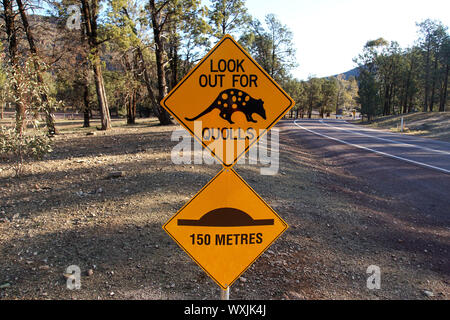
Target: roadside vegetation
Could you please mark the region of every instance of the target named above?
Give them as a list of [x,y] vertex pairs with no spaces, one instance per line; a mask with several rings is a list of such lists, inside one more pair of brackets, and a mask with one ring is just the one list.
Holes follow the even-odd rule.
[[357,100],[361,107],[360,112],[370,123],[375,117],[409,113],[418,111],[427,112],[443,112],[448,111],[448,85],[450,58],[450,37],[447,26],[438,21],[428,19],[417,24],[419,37],[413,46],[408,48],[401,48],[397,41],[391,41],[381,38],[367,42],[361,54],[353,60],[358,64],[359,74],[358,78],[359,86]]
[[[375,118],[369,126],[373,128],[387,130],[394,132],[401,132],[405,134],[434,139],[443,141],[450,142],[450,112],[417,112],[403,115],[388,116]],[[403,131],[401,127],[401,118],[403,118]],[[362,123],[360,120],[354,123]]]
[[[376,117],[421,111],[425,112],[446,111],[448,107],[449,39],[448,28],[439,21],[427,20],[417,23],[419,37],[414,47],[403,49],[396,42],[383,39],[368,41],[362,52],[355,60],[358,65],[357,71],[324,78],[311,77],[306,80],[297,80],[290,72],[301,63],[295,59],[296,46],[293,42],[293,32],[276,16],[268,13],[262,22],[251,15],[243,0],[213,0],[206,5],[198,0],[73,0],[67,1],[3,0],[1,8],[2,53],[0,57],[0,119],[10,119],[2,124],[2,152],[9,157],[23,153],[10,148],[23,145],[44,133],[51,137],[58,133],[55,124],[55,113],[70,112],[83,118],[83,127],[90,128],[92,119],[101,119],[97,129],[108,130],[114,125],[112,119],[125,118],[129,125],[135,124],[137,118],[155,116],[161,126],[172,124],[173,120],[158,103],[169,92],[222,36],[230,33],[252,56],[287,92],[297,103],[287,116],[312,118],[313,113],[323,117],[360,112],[369,122]],[[41,138],[38,147],[41,151],[31,153],[41,156],[52,149]],[[17,135],[5,134],[6,130],[13,130]],[[13,139],[25,139],[19,143],[12,143]]]

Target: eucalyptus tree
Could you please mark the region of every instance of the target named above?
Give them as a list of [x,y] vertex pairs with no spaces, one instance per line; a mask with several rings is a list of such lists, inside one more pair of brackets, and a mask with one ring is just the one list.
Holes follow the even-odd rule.
[[282,85],[290,78],[290,71],[298,65],[295,54],[296,50],[293,41],[293,35],[289,28],[278,20],[276,16],[272,14],[268,14],[265,18],[265,22],[264,26],[258,19],[253,19],[247,32],[241,37],[239,41],[249,52],[252,56],[270,76]]
[[[435,97],[439,80],[440,70],[440,58],[443,47],[444,48],[449,36],[447,30],[448,28],[439,21],[428,19],[416,24],[419,29],[418,32],[419,36],[418,45],[422,50],[423,62],[423,71],[422,75],[424,90],[423,111],[433,111],[434,104],[436,100]],[[442,92],[441,96],[446,95],[446,92],[440,91]],[[443,70],[446,64],[444,61]],[[439,104],[442,105],[442,98]]]
[[389,42],[382,38],[377,38],[379,39],[367,41],[363,49],[363,52],[354,59],[354,62],[358,64],[359,75],[358,76],[358,94],[357,101],[361,107],[361,114],[367,117],[369,123],[371,122],[374,116],[380,114],[381,106],[381,92],[382,87],[379,80],[377,60],[382,53],[384,48],[388,46]]
[[173,88],[178,82],[190,69],[195,61],[199,61],[199,55],[203,55],[209,46],[208,34],[211,29],[206,20],[207,11],[207,7],[202,5],[201,0],[178,0],[173,2],[173,13],[170,20],[167,24],[166,32],[167,34],[167,57],[169,62],[170,88]]
[[440,90],[439,111],[441,112],[445,111],[448,101],[448,80],[449,76],[450,58],[450,37],[447,33],[447,35],[443,41],[439,57],[442,68],[440,74]]
[[100,45],[109,39],[102,38],[100,33],[99,18],[101,0],[79,0],[81,5],[81,10],[85,32],[89,46],[89,57],[92,67],[94,75],[94,79],[101,120],[101,130],[106,130],[111,128],[111,121],[108,102],[103,78],[102,65],[100,58]]
[[241,0],[212,0],[209,10],[209,23],[211,27],[211,34],[220,40],[224,35],[229,34],[235,35],[240,33],[245,30],[246,26],[251,20],[250,16],[245,5],[245,1]]
[[306,101],[307,115],[309,119],[312,117],[312,113],[313,109],[320,107],[320,106],[322,99],[322,95],[321,90],[323,79],[318,78],[314,77],[309,77],[308,81],[306,83],[305,89],[306,97]]
[[[35,38],[31,27],[28,21],[27,9],[32,9],[33,7],[32,3],[29,1],[16,0],[16,1],[22,24],[26,37],[28,43],[36,74],[37,80],[40,84],[44,83],[43,71],[41,67],[40,60],[37,47],[35,43]],[[53,112],[55,111],[50,107],[54,104],[48,102],[49,98],[45,92],[42,92],[42,96],[41,98],[49,108],[44,109],[45,116],[47,129],[49,135],[52,136],[57,133]]]
[[[15,70],[18,66],[18,31],[19,29],[17,25],[16,20],[17,13],[14,9],[12,0],[2,0],[3,12],[1,13],[1,17],[3,21],[3,24],[6,35],[6,42],[8,57],[8,64],[11,68],[11,72],[10,75],[14,77],[16,73]],[[16,111],[15,116],[15,129],[18,134],[22,134],[24,128],[25,114],[25,109],[22,103],[18,103],[18,101],[14,101],[15,111]],[[18,87],[12,86],[12,90],[18,90]]]
[[285,84],[285,89],[291,98],[295,101],[295,105],[293,109],[291,109],[291,116],[294,111],[295,111],[295,118],[297,118],[304,113],[304,105],[306,97],[306,94],[304,86],[302,82],[295,78],[290,78]]
[[338,90],[337,82],[333,79],[329,79],[325,78],[326,79],[322,79],[320,89],[320,98],[318,102],[319,113],[322,119],[325,113],[329,114],[332,110],[332,107],[335,106],[335,101]]

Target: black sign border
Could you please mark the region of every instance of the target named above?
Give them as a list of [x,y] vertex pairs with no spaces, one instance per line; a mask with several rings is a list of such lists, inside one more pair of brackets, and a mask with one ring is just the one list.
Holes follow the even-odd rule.
[[[274,126],[276,122],[286,114],[289,109],[293,107],[295,103],[284,91],[259,65],[231,36],[227,34],[215,46],[175,87],[168,94],[159,104],[168,111],[184,128],[190,132],[192,136],[196,138],[203,147],[209,150],[212,155],[225,167],[230,168],[234,166],[240,158],[241,156],[245,155],[252,146]],[[197,136],[169,107],[166,103],[170,98],[183,84],[208,58],[217,49],[227,40],[231,41],[262,73],[287,99],[290,103],[288,107],[283,110],[277,118],[257,136],[255,140],[248,145],[239,155],[237,155],[231,164],[227,164],[221,159],[203,142],[202,138]]]
[[248,188],[249,188],[258,199],[263,202],[264,205],[278,218],[284,226],[284,228],[254,259],[234,278],[228,286],[229,287],[247,270],[288,228],[288,224],[282,219],[280,215],[273,210],[251,187],[233,168],[222,168],[222,170],[213,178],[191,199],[175,214],[162,226],[163,230],[180,246],[199,267],[207,273],[209,277],[213,279],[223,290],[228,289],[225,287],[211,274],[203,267],[201,263],[194,258],[188,251],[165,227],[194,200],[199,195],[214,181],[223,173],[229,170],[233,174]]

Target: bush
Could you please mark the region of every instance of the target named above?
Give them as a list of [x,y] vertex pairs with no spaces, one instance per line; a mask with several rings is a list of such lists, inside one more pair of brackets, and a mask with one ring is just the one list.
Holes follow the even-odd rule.
[[23,172],[24,164],[32,160],[40,160],[47,153],[52,151],[50,138],[39,130],[37,128],[31,132],[23,133],[19,133],[14,129],[8,129],[3,126],[0,129],[0,152],[1,156],[14,170],[16,176],[20,176]]
[[[45,72],[46,66],[42,63],[36,71],[36,61],[29,59],[22,64],[14,66],[5,65],[6,82],[4,88],[6,95],[6,100],[11,102],[16,108],[16,112],[15,123],[9,127],[0,126],[0,157],[5,161],[12,166],[17,176],[23,173],[24,164],[34,159],[36,160],[40,159],[47,153],[52,151],[50,138],[43,132],[45,127],[39,125],[39,118],[41,113],[47,115],[52,112],[59,103],[51,96],[48,81],[38,81],[39,72]],[[24,130],[31,125],[32,129]]]

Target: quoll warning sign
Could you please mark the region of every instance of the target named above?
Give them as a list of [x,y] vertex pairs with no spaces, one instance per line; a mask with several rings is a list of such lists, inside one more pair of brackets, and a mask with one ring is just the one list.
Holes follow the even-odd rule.
[[234,170],[224,168],[193,198],[162,227],[171,236],[212,279],[224,289],[231,285],[273,242],[277,238],[289,227]]
[[283,90],[245,51],[231,36],[226,35],[178,84],[161,102],[162,106],[225,166],[232,166],[262,136],[293,106],[294,102]]

